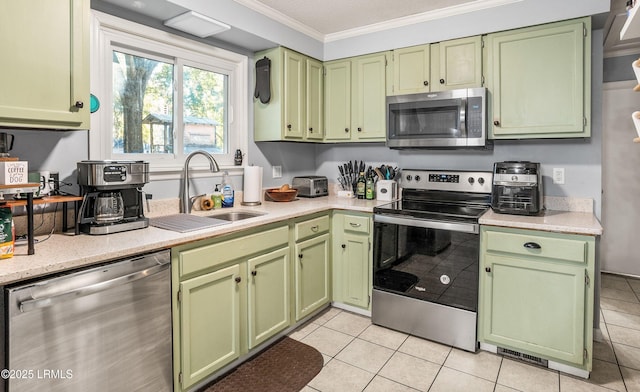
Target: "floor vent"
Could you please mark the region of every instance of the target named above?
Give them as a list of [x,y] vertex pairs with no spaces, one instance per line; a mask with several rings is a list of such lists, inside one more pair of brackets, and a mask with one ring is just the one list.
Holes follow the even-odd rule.
[[541,366],[547,368],[548,366],[548,360],[522,353],[512,350],[500,347],[497,347],[497,354],[505,356],[514,359],[522,360],[523,361]]

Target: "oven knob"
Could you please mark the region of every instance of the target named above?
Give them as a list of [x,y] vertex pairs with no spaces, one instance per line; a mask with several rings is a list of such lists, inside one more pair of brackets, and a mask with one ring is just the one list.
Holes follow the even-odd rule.
[[412,180],[412,176],[411,175],[407,175],[406,178],[407,181],[411,181]]
[[415,181],[420,181],[420,176],[418,175],[415,176]]
[[469,177],[468,180],[469,184],[473,184],[474,183],[474,179],[473,177]]
[[514,181],[518,181],[518,177],[514,175],[514,176],[511,177],[511,180]]
[[483,185],[485,181],[483,177],[479,177],[478,179],[478,183],[481,185]]

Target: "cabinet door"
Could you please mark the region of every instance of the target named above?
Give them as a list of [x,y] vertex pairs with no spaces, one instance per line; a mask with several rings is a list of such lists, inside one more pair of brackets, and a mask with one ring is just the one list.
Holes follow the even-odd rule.
[[296,256],[295,269],[296,309],[296,321],[300,320],[330,301],[329,258],[329,234],[324,234],[296,244],[295,251]]
[[579,137],[590,137],[590,38],[588,33],[590,29],[590,19],[585,19],[578,22],[563,22],[546,26],[523,29],[510,32],[491,34],[487,36],[488,63],[487,84],[492,97],[492,119],[489,125],[490,137],[497,139]]
[[585,317],[586,269],[582,267],[550,262],[531,261],[524,258],[506,257],[485,254],[481,273],[482,303],[481,319],[482,327],[482,339],[493,344],[549,359],[557,359],[579,365],[584,364],[585,334]]
[[305,67],[305,58],[301,54],[288,50],[283,50],[284,60],[284,92],[283,96],[284,104],[284,135],[285,139],[301,139],[305,134],[304,130],[305,122],[304,118],[305,102],[304,79]]
[[462,88],[482,87],[482,44],[480,36],[471,37],[441,42],[440,43],[431,45],[431,69],[432,91],[438,91]]
[[325,78],[325,134],[327,140],[347,140],[351,139],[350,125],[351,123],[351,62],[348,60],[326,63],[325,66],[326,73]]
[[89,84],[89,0],[61,0],[39,1],[3,1],[0,7],[0,51],[3,55],[2,70],[0,74],[0,126],[65,129],[88,129],[90,109]]
[[352,74],[352,122],[351,126],[353,139],[366,141],[375,139],[384,141],[386,130],[385,122],[386,116],[385,102],[386,98],[386,54],[382,53],[374,55],[357,57],[352,62],[353,67]]
[[239,265],[235,265],[185,281],[180,284],[181,299],[180,306],[180,325],[182,337],[181,351],[182,387],[186,389],[240,356],[240,298],[241,282]]
[[429,78],[430,70],[430,45],[423,45],[405,48],[397,49],[393,51],[393,84],[392,95],[408,94],[426,92],[430,92],[430,82]]
[[313,59],[306,59],[306,66],[306,138],[314,140],[316,139],[321,140],[324,136],[324,89],[323,66],[321,62]]
[[344,233],[337,249],[339,255],[334,264],[336,271],[338,286],[334,290],[338,297],[333,299],[343,303],[367,309],[369,305],[370,285],[370,276],[369,272],[371,264],[369,246],[369,239],[368,235]]
[[290,325],[289,266],[290,247],[286,247],[270,253],[253,258],[248,260],[248,294],[249,350],[255,347]]

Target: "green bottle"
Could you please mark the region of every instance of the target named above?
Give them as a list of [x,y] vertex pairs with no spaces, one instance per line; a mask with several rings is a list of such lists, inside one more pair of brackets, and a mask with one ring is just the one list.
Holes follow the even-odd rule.
[[375,199],[375,195],[374,184],[373,178],[370,176],[366,178],[365,197],[367,200],[371,200]]

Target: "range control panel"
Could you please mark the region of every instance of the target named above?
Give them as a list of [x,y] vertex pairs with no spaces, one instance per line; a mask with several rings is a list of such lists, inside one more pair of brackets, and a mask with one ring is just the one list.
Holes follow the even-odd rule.
[[400,184],[401,188],[415,189],[436,190],[481,193],[491,193],[492,189],[493,176],[493,172],[464,171],[437,170],[404,169],[401,171]]

